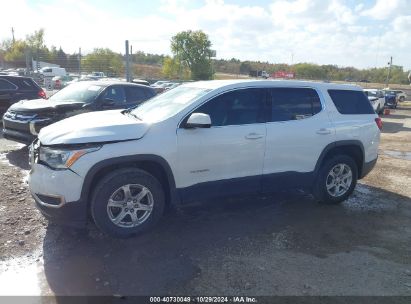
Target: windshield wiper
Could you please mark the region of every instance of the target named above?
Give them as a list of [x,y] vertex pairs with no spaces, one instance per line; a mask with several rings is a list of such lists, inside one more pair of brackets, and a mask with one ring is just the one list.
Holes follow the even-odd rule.
[[126,114],[135,118],[141,121],[143,120],[136,115],[137,114],[131,113],[131,109],[127,109],[127,110],[122,111],[122,114]]

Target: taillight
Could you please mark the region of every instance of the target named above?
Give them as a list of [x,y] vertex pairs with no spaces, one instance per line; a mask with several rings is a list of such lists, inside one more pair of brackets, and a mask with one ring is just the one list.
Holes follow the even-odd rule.
[[44,99],[48,98],[47,97],[45,92],[43,91],[45,90],[41,90],[38,92],[38,96]]
[[375,117],[375,121],[379,129],[382,131],[383,125],[382,121],[380,117],[376,118]]

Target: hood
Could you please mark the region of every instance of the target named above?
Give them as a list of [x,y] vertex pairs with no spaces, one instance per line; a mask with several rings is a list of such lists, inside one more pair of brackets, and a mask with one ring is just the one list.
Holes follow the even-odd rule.
[[79,144],[129,140],[142,138],[148,130],[151,125],[126,114],[122,114],[122,110],[112,110],[110,111],[92,112],[78,115],[63,120],[43,128],[38,135],[40,142],[44,145]]
[[63,111],[73,109],[78,109],[83,107],[84,103],[78,102],[58,102],[50,100],[42,99],[35,99],[33,100],[23,100],[16,103],[11,106],[10,110],[14,111],[23,112],[37,112],[37,113],[53,111]]

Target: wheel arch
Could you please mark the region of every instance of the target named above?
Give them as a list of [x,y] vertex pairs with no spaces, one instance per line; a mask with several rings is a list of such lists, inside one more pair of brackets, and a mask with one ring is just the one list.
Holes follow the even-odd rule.
[[326,160],[335,155],[340,154],[347,155],[353,158],[357,165],[358,171],[358,178],[360,179],[363,175],[362,176],[363,171],[365,156],[364,147],[361,141],[357,140],[344,140],[342,141],[338,141],[330,144],[325,147],[320,155],[319,159],[317,161],[314,172],[316,177],[322,165]]
[[85,201],[89,206],[94,188],[103,177],[114,170],[124,168],[137,168],[146,171],[158,179],[162,185],[165,193],[167,204],[176,205],[180,204],[180,198],[177,192],[173,173],[170,166],[166,160],[160,156],[148,154],[137,155],[117,157],[104,160],[95,164],[87,173],[85,177],[81,193],[81,200]]

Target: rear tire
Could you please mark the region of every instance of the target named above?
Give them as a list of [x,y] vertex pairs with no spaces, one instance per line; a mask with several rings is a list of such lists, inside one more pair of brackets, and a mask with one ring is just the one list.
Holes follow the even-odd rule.
[[105,176],[97,185],[94,190],[91,205],[91,213],[97,227],[103,232],[113,237],[126,238],[143,232],[154,226],[159,220],[164,212],[165,202],[164,192],[161,184],[155,177],[145,171],[138,169],[119,169]]
[[400,102],[404,102],[405,101],[405,97],[403,96],[402,95],[399,99]]
[[356,163],[351,157],[344,155],[336,155],[324,162],[319,171],[314,187],[314,196],[319,202],[327,204],[337,204],[342,202],[348,198],[352,193],[356,185],[358,177],[358,169]]

